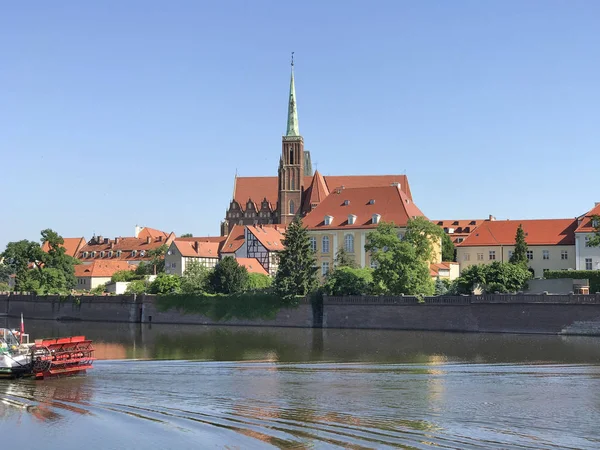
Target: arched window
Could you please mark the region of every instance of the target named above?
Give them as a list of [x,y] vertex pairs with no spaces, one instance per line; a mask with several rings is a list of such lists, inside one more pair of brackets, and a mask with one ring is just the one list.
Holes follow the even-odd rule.
[[295,208],[294,201],[292,200],[290,200],[289,205],[289,214],[295,214]]
[[345,237],[345,248],[346,252],[350,253],[354,253],[354,236],[350,234],[347,234]]
[[329,253],[330,249],[330,243],[329,236],[323,236],[322,241],[322,253]]
[[293,149],[290,145],[289,154],[289,164],[293,164],[294,163],[293,158]]
[[290,184],[290,188],[291,190],[295,190],[296,189],[295,176],[295,171],[292,171],[290,177],[291,179]]

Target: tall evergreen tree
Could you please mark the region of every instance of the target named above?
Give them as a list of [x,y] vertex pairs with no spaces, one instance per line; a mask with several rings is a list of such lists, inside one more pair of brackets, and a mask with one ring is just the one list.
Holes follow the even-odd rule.
[[334,265],[336,268],[340,267],[344,267],[357,268],[357,265],[353,257],[349,255],[343,247],[340,247],[337,252],[334,261]]
[[274,282],[274,288],[276,293],[284,300],[291,301],[297,296],[303,296],[308,294],[316,288],[317,284],[317,269],[315,256],[311,246],[308,231],[303,225],[300,218],[296,217],[292,223],[287,227],[283,243],[285,248],[279,254],[279,267]]
[[517,230],[515,238],[515,247],[510,259],[509,262],[513,264],[520,264],[527,265],[527,253],[528,247],[525,238],[525,234],[521,224],[520,224]]
[[249,281],[249,275],[246,267],[239,265],[235,258],[227,256],[220,260],[208,277],[209,286],[214,293],[233,294],[242,292],[247,289]]

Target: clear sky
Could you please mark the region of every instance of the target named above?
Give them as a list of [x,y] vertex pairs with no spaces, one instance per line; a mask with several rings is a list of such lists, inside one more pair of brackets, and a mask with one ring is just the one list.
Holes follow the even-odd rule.
[[0,7],[0,160],[1,174],[0,251],[11,240],[39,238],[39,230],[50,227],[65,236],[131,236],[136,224],[182,233],[216,236],[232,194],[234,173],[247,176],[276,175],[282,135],[285,131],[291,50],[296,54],[296,85],[300,130],[314,163],[324,175],[407,173],[416,204],[432,219],[511,218],[573,217],[589,210],[600,197],[597,184],[600,161],[600,1],[513,0],[491,1],[260,1],[105,1],[7,2]]

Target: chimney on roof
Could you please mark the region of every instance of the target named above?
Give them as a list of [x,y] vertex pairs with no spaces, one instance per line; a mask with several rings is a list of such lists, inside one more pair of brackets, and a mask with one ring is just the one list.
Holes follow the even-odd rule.
[[117,237],[115,237],[114,242],[115,245],[118,244],[119,240],[119,238]]
[[134,231],[136,239],[137,237],[138,239],[139,234],[141,231],[142,227],[139,227],[137,224],[135,227],[135,231]]
[[489,215],[488,220],[489,221],[495,221],[496,219],[493,215]]
[[158,236],[158,242],[162,242],[162,240],[163,236]]
[[147,244],[150,244],[152,239],[151,238],[150,236],[147,236],[146,241]]
[[103,242],[103,238],[100,234],[98,237],[97,235],[97,239],[96,237],[98,243],[102,243]]
[[195,251],[198,252],[199,252],[199,242],[197,241],[195,241],[193,246]]

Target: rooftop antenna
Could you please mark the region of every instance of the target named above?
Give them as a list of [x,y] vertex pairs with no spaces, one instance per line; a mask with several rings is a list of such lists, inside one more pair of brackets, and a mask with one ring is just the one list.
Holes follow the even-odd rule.
[[291,65],[293,68],[294,64],[294,53],[296,52],[291,52]]

